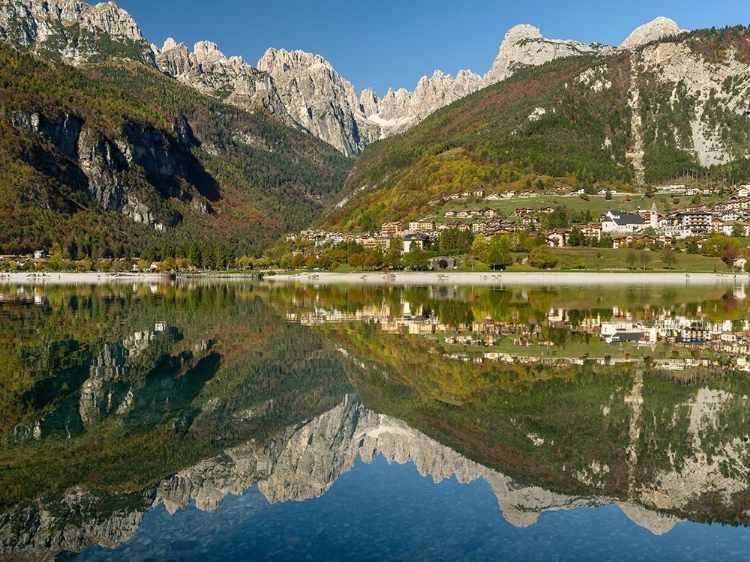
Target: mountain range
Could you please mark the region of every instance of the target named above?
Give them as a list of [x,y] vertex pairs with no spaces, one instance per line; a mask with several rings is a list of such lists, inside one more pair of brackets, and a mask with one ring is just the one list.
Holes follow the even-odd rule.
[[[138,250],[192,240],[218,240],[239,252],[257,254],[285,232],[304,228],[312,222],[344,229],[371,229],[381,221],[427,214],[430,202],[474,184],[496,192],[518,188],[518,182],[612,182],[635,185],[664,180],[686,169],[722,167],[724,176],[744,175],[748,144],[748,33],[742,28],[687,33],[670,19],[659,18],[637,29],[618,47],[544,38],[536,27],[520,24],[506,33],[492,66],[483,77],[466,69],[454,78],[439,71],[420,80],[414,90],[391,90],[381,99],[369,88],[360,92],[320,55],[269,48],[254,67],[239,57],[224,55],[215,42],[201,41],[192,48],[169,38],[161,48],[147,42],[134,19],[113,2],[92,5],[76,0],[3,0],[0,4],[0,32],[6,64],[0,75],[5,86],[2,112],[7,126],[0,147],[7,154],[1,213],[10,226],[0,237],[0,245],[7,253],[54,246],[53,240],[111,255],[116,247]],[[44,81],[61,81],[73,92],[89,91],[90,96],[68,94]],[[122,216],[151,228],[138,230]],[[108,91],[107,103],[101,103],[101,87]]]
[[[215,42],[206,41],[196,42],[191,53],[186,45],[169,38],[162,47],[148,45],[137,24],[129,14],[112,2],[92,6],[79,1],[57,0],[51,2],[7,0],[0,9],[0,37],[36,52],[77,64],[99,61],[113,54],[124,55],[153,66],[182,83],[241,108],[263,107],[285,123],[301,126],[347,155],[357,155],[372,142],[404,131],[438,109],[487,86],[509,78],[520,68],[540,65],[558,58],[588,54],[610,54],[618,48],[595,43],[585,44],[570,40],[552,40],[544,38],[538,29],[529,25],[518,25],[508,32],[490,69],[484,77],[464,69],[454,78],[437,69],[431,77],[423,76],[413,90],[389,90],[381,100],[372,89],[364,89],[359,95],[353,84],[339,75],[330,63],[321,56],[303,52],[269,48],[254,67],[237,56],[226,56]],[[628,50],[682,31],[674,21],[661,17],[635,31],[619,47]],[[101,37],[107,37],[107,45],[102,45]]]

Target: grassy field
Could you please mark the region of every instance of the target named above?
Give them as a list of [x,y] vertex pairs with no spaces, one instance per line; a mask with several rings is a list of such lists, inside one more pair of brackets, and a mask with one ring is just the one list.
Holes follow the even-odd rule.
[[[553,253],[560,259],[555,270],[605,271],[647,271],[706,272],[728,273],[734,270],[719,258],[713,258],[700,255],[675,252],[676,263],[669,268],[663,260],[662,250],[634,250],[627,248],[612,249],[608,248],[566,247],[553,249]],[[513,253],[515,263],[507,268],[507,272],[532,272],[540,270],[527,264],[520,263],[528,254]],[[487,265],[477,261],[462,260],[459,264],[457,271],[488,271]],[[632,269],[628,259],[631,252],[636,258]]]
[[579,247],[554,248],[553,252],[560,260],[558,269],[575,269],[593,271],[616,271],[631,270],[631,265],[628,260],[630,254],[635,255],[634,271],[667,271],[690,272],[732,272],[732,268],[726,264],[719,258],[713,258],[700,255],[675,252],[676,263],[670,267],[663,260],[662,250],[633,250],[628,248],[610,249]]

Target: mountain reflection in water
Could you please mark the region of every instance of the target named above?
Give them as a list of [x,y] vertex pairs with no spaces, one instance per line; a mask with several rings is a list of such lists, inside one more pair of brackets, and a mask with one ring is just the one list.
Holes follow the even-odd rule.
[[[3,443],[0,453],[0,557],[53,558],[60,551],[80,552],[95,544],[125,550],[150,509],[163,505],[171,515],[192,507],[205,511],[220,510],[228,495],[243,496],[256,489],[271,504],[321,497],[359,462],[409,463],[434,481],[487,482],[505,519],[516,528],[529,528],[546,512],[615,505],[632,521],[659,537],[683,520],[749,525],[748,381],[740,359],[750,317],[742,289],[715,287],[595,289],[428,287],[308,287],[219,284],[204,286],[49,288],[25,289],[39,298],[14,298],[15,288],[0,287],[0,350],[6,360],[0,368]],[[682,337],[698,326],[705,330],[700,339]],[[619,333],[641,333],[639,338],[610,339]],[[83,556],[106,556],[106,551],[93,550]]]

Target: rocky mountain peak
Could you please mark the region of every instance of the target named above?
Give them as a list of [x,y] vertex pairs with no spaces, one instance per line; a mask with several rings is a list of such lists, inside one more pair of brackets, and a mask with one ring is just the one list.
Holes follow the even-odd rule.
[[346,155],[356,155],[368,144],[380,136],[377,125],[367,122],[362,113],[355,86],[340,76],[328,61],[321,56],[301,51],[287,51],[283,49],[268,49],[258,62],[258,69],[271,76],[275,89],[292,119],[316,136],[327,142]]
[[560,40],[546,39],[536,27],[526,24],[522,24],[514,27],[507,32],[494,62],[485,78],[488,85],[507,79],[520,69],[525,67],[538,66],[559,58],[589,54],[606,54],[612,52],[614,48],[596,43],[586,44],[571,40]]
[[501,50],[503,45],[514,45],[525,40],[529,40],[544,39],[539,28],[528,24],[519,24],[510,29],[506,34],[501,45]]
[[177,43],[173,38],[168,38],[161,49],[152,46],[157,67],[164,73],[205,94],[224,99],[228,103],[249,110],[259,107],[263,107],[285,124],[293,124],[284,106],[277,93],[269,75],[259,71],[249,65],[240,57],[235,56],[227,58],[216,43],[208,41],[200,41],[195,44],[191,53],[183,42]]
[[[177,47],[178,45],[176,41],[172,38],[171,37],[166,39],[161,50],[161,51],[165,51],[173,49]],[[180,44],[184,45],[184,42]]]
[[302,68],[309,68],[317,66],[322,66],[334,71],[333,66],[322,56],[299,50],[289,51],[282,49],[269,48],[260,59],[257,64],[257,68],[272,75],[272,76]]
[[627,49],[634,49],[651,42],[659,40],[669,36],[676,35],[683,32],[676,22],[668,18],[659,16],[652,21],[641,26],[634,30],[623,42],[619,47]]
[[[112,43],[120,44],[119,54],[145,62],[150,63],[151,51],[137,24],[130,14],[113,2],[109,2],[92,5],[77,0],[50,0],[46,1],[4,0],[0,4],[0,39],[23,48],[27,48],[47,54],[56,53],[63,59],[74,63],[88,61],[118,53],[109,46],[107,52],[101,53],[97,38],[102,34],[108,35]],[[90,32],[83,35],[82,31]]]
[[208,64],[210,65],[218,62],[227,60],[227,58],[222,51],[221,51],[216,43],[208,41],[201,41],[194,44],[193,54],[198,64]]

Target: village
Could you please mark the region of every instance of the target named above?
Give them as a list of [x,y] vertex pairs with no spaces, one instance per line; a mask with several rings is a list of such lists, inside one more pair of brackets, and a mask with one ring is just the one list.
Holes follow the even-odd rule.
[[[533,206],[530,202],[541,199],[539,194],[528,192],[485,195],[482,190],[456,194],[440,200],[447,208],[441,215],[408,221],[396,220],[382,224],[379,231],[364,233],[345,233],[311,229],[287,236],[288,241],[309,243],[316,249],[350,241],[359,244],[366,250],[379,250],[385,253],[392,249],[392,240],[398,239],[404,254],[415,248],[426,249],[437,241],[443,231],[453,229],[487,237],[524,232],[534,236],[543,236],[546,244],[553,248],[584,245],[601,245],[608,247],[664,248],[688,239],[700,249],[707,238],[714,234],[738,237],[750,237],[750,185],[739,185],[712,207],[700,202],[701,197],[714,194],[710,189],[689,188],[684,185],[667,185],[654,188],[655,193],[675,198],[688,197],[695,201],[677,210],[659,209],[654,201],[649,207],[628,212],[614,209],[601,213],[597,220],[582,222],[570,221],[566,226],[544,227],[554,221],[544,220],[565,207],[565,201],[555,206]],[[521,202],[506,218],[497,207],[496,202],[510,200]],[[591,197],[606,197],[613,205],[618,204],[612,192],[602,192]],[[562,196],[589,198],[581,189]],[[747,261],[739,256],[732,266],[742,269]],[[630,194],[623,196],[630,202]],[[475,205],[466,205],[470,200]]]

